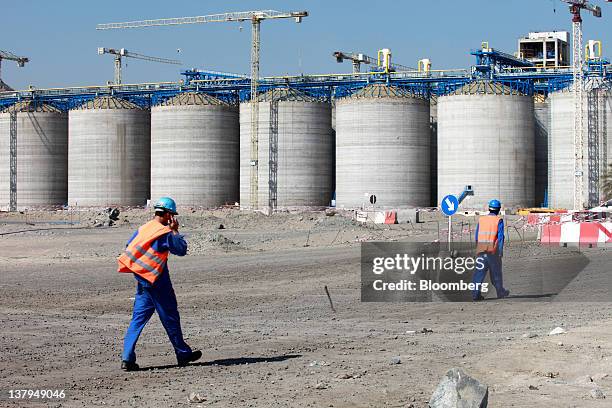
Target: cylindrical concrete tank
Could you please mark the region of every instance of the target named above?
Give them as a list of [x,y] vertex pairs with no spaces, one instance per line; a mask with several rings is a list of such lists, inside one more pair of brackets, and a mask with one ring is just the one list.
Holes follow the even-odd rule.
[[357,208],[365,204],[369,205],[368,196],[373,195],[377,197],[376,205],[383,208],[417,206],[428,206],[430,202],[430,130],[429,101],[417,96],[402,88],[378,84],[366,86],[349,97],[337,100],[336,105],[336,196],[338,207]]
[[206,94],[190,92],[177,95],[152,108],[151,117],[151,195],[154,200],[162,196],[170,196],[176,200],[179,205],[214,207],[226,204],[233,204],[238,201],[239,191],[239,123],[238,108]]
[[459,194],[466,185],[471,185],[475,193],[473,197],[464,203],[462,207],[484,209],[491,198],[499,199],[505,207],[533,206],[535,182],[534,161],[534,111],[533,98],[519,93],[503,85],[488,81],[471,82],[450,94],[438,98],[438,203],[446,194]]
[[150,112],[126,100],[106,96],[96,98],[69,112],[69,151],[68,196],[69,205],[88,206],[106,206],[110,205],[143,206],[150,197]]
[[549,100],[551,121],[550,126],[550,131],[549,196],[549,205],[553,208],[573,208],[574,202],[574,179],[575,175],[574,162],[574,136],[573,132],[574,124],[574,104],[572,92],[556,92],[551,94],[548,99]]
[[438,125],[437,106],[437,97],[433,95],[430,99],[430,181],[430,206],[435,207],[438,205],[437,200],[437,191],[438,187],[437,172],[437,129]]
[[8,206],[10,195],[10,112],[17,112],[17,207],[28,207],[65,205],[67,201],[68,165],[68,115],[51,105],[31,102],[20,102],[4,110],[0,115],[0,207]]
[[[602,195],[598,178],[605,173],[607,167],[612,161],[612,94],[607,84],[595,83],[590,82],[585,97],[585,104],[583,128],[585,134],[584,165],[583,171],[585,184],[583,202],[590,206],[597,205],[601,200],[609,198]],[[550,112],[550,160],[549,164],[550,206],[556,208],[573,208],[574,204],[575,153],[574,148],[574,97],[572,92],[569,88],[553,93],[549,96]],[[598,157],[591,154],[588,146],[596,147],[599,152]]]
[[595,199],[591,204],[598,205],[603,201],[612,199],[612,195],[607,195],[601,189],[601,183],[605,175],[609,175],[612,170],[612,82],[609,81],[601,85],[598,91],[598,96],[597,100],[598,106],[598,136],[600,153],[599,162],[600,165],[598,189],[591,192]]
[[332,155],[332,185],[331,189],[332,193],[332,205],[336,206],[334,194],[336,190],[336,156],[335,152],[336,140],[336,100],[332,98],[331,105],[331,121],[332,133],[331,131],[332,138],[332,142],[334,147],[334,151]]
[[[274,206],[274,196],[278,208],[309,206],[317,207],[329,205],[332,197],[334,144],[331,125],[331,107],[329,103],[321,102],[294,89],[284,88],[269,91],[259,96],[258,145],[258,207]],[[250,192],[251,168],[251,102],[240,104],[240,203],[242,207],[251,208]],[[277,165],[269,166],[271,161]]]
[[548,167],[549,153],[548,144],[550,119],[549,116],[549,107],[548,102],[539,96],[534,99],[535,131],[535,149],[534,153],[535,161],[535,202],[536,206],[543,206],[548,195]]

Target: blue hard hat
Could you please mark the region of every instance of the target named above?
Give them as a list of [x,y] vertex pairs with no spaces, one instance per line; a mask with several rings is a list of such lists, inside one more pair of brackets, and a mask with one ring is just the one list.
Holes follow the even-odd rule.
[[489,208],[497,209],[501,209],[501,205],[500,201],[496,199],[491,199],[488,204]]
[[162,197],[155,203],[154,208],[157,209],[162,209],[167,211],[174,215],[178,214],[176,210],[176,204],[174,200],[172,198],[168,197]]

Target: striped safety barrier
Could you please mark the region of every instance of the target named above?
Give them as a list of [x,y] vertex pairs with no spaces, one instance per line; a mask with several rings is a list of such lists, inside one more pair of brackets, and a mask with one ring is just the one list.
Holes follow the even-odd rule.
[[612,214],[604,212],[592,211],[589,210],[585,211],[569,211],[558,210],[554,213],[531,213],[527,215],[527,223],[530,225],[541,225],[551,223],[579,222],[592,221],[605,222],[606,219],[612,218]]
[[541,225],[545,224],[554,223],[571,222],[573,217],[571,213],[558,213],[554,214],[540,213],[532,213],[527,216],[527,223],[530,225]]
[[543,224],[540,233],[540,242],[543,244],[565,246],[612,246],[612,222],[568,222],[559,224]]
[[397,215],[397,211],[392,210],[390,211],[370,211],[372,212],[364,211],[356,211],[356,220],[360,222],[364,222],[372,221],[377,224],[398,224]]

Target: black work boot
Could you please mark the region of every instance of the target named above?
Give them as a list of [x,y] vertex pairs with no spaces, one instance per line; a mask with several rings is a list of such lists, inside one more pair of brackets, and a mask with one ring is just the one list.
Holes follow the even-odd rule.
[[482,295],[478,295],[477,297],[472,299],[473,303],[474,302],[484,301],[485,299]]
[[178,366],[182,366],[180,367],[186,366],[189,362],[193,362],[199,360],[202,356],[202,352],[199,350],[195,350],[197,351],[192,351],[191,355],[188,358],[184,359],[178,359]]
[[122,370],[127,371],[137,371],[139,368],[138,364],[134,362],[122,361],[121,368]]
[[498,294],[498,299],[502,299],[508,297],[510,293],[510,291],[506,289],[504,289],[499,293]]

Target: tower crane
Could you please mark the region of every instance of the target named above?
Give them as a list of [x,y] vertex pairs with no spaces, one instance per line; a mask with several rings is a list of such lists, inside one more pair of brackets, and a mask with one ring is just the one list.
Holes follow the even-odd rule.
[[18,56],[8,51],[6,51],[0,50],[0,89],[2,88],[3,80],[2,82],[1,70],[1,66],[2,60],[9,60],[17,62],[18,66],[20,67],[24,67],[25,63],[29,62],[29,61],[28,57]]
[[[560,0],[570,5],[569,9],[572,16],[572,55],[574,114],[574,168],[575,172],[574,185],[574,210],[580,210],[585,207],[584,194],[584,159],[585,141],[583,117],[584,117],[584,61],[582,49],[583,36],[581,10],[587,10],[595,17],[600,18],[602,15],[600,7],[592,4],[587,0]],[[612,2],[612,0],[605,0],[608,2]]]
[[353,73],[360,73],[361,64],[375,65],[385,71],[383,72],[404,71],[415,71],[415,69],[399,64],[391,63],[391,58],[392,54],[390,49],[386,48],[378,51],[377,59],[361,53],[337,51],[332,54],[338,63],[342,63],[345,60],[351,60],[353,67]]
[[366,55],[359,53],[347,52],[337,51],[332,54],[336,59],[336,63],[341,63],[345,60],[351,60],[353,68],[353,73],[359,73],[361,68],[361,63],[368,64],[375,64],[376,60]]
[[251,120],[250,173],[250,204],[253,209],[258,209],[258,123],[259,111],[257,99],[260,59],[260,23],[265,20],[294,18],[296,23],[300,23],[303,17],[307,17],[309,12],[305,11],[282,12],[273,10],[260,10],[256,11],[234,12],[201,16],[172,18],[101,24],[96,25],[98,30],[136,28],[145,27],[168,26],[187,24],[195,24],[219,22],[235,22],[250,21],[252,26],[251,57],[251,80],[250,84],[251,98]]
[[124,48],[118,49],[98,47],[98,55],[109,54],[114,55],[115,68],[114,77],[114,84],[118,85],[122,83],[122,57],[133,58],[147,61],[170,64],[181,65],[181,61],[149,56],[148,56],[132,52],[130,52]]

